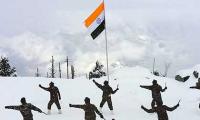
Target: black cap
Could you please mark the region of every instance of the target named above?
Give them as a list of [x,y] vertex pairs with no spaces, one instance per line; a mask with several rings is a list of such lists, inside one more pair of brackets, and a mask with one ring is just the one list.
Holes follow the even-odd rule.
[[106,81],[108,80],[104,81],[104,85],[108,85],[108,81]]
[[85,100],[84,100],[86,104],[89,104],[90,102],[90,98],[89,97],[85,97]]
[[21,103],[24,104],[26,103],[26,101],[25,97],[22,97],[21,99]]
[[154,79],[152,83],[155,84],[157,84],[157,80]]
[[54,83],[52,82],[49,83],[50,86],[54,86]]

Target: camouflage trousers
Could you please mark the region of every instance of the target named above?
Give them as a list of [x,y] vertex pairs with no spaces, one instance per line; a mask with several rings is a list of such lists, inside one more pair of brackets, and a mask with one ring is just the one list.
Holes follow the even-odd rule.
[[61,108],[59,101],[60,100],[50,100],[48,104],[48,110],[51,110],[51,107],[53,103],[55,103],[58,109],[62,109]]
[[96,120],[96,117],[85,117],[85,120]]
[[102,102],[101,100],[100,107],[102,108],[107,101],[108,106],[110,110],[113,110],[113,107],[111,97],[102,97]]
[[151,106],[152,108],[155,107],[156,103],[158,103],[158,102],[163,104],[163,102],[161,96],[157,96],[159,97],[154,97],[151,103]]
[[33,120],[33,118],[25,118],[22,120]]

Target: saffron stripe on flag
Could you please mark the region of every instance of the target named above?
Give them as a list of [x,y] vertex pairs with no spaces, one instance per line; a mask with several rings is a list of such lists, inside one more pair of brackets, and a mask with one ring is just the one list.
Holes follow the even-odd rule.
[[96,38],[104,31],[105,27],[105,20],[103,20],[101,24],[91,33],[92,38],[95,39]]
[[94,22],[97,18],[104,10],[104,2],[102,2],[98,8],[85,20],[85,26],[88,27]]

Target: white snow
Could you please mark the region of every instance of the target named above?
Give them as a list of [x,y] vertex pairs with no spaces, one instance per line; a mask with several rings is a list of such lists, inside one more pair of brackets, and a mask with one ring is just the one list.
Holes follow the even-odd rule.
[[[157,115],[147,113],[140,108],[141,104],[148,108],[149,108],[152,100],[151,96],[151,92],[145,89],[140,88],[139,85],[151,85],[153,79],[158,80],[158,83],[164,87],[166,82],[168,88],[162,95],[164,104],[170,106],[174,106],[181,99],[180,107],[172,112],[168,112],[169,118],[171,120],[199,120],[200,116],[200,110],[198,106],[200,99],[200,91],[188,88],[194,84],[198,81],[192,75],[187,82],[183,83],[173,80],[175,79],[156,77],[151,75],[150,71],[144,68],[138,66],[136,67],[128,68],[128,67],[116,69],[111,75],[110,85],[115,89],[118,84],[120,90],[115,94],[112,97],[114,109],[114,115],[111,115],[106,103],[103,109],[103,114],[107,120],[111,120],[113,117],[117,120],[157,120]],[[65,120],[63,119],[72,120],[84,120],[84,113],[81,109],[71,108],[67,107],[69,103],[76,104],[84,104],[84,99],[86,96],[91,98],[91,103],[95,104],[98,107],[101,100],[102,91],[96,87],[92,81],[87,79],[84,77],[80,77],[73,80],[61,79],[34,78],[26,77],[7,78],[1,77],[0,80],[0,94],[1,98],[0,105],[0,114],[1,120],[21,120],[22,118],[20,112],[13,110],[8,110],[4,109],[4,105],[19,105],[21,97],[26,97],[27,101],[47,112],[47,104],[49,100],[49,93],[39,88],[38,85],[41,84],[47,87],[50,81],[54,81],[56,86],[60,89],[62,99],[61,104],[63,114],[58,114],[57,115],[58,111],[55,105],[52,106],[52,115],[48,115],[41,114],[37,112],[33,112],[34,116],[34,120]],[[97,82],[102,83],[107,78],[105,77],[100,79],[96,79]],[[100,120],[99,115],[96,120]],[[192,68],[189,72],[193,72]],[[118,80],[113,80],[116,78]]]

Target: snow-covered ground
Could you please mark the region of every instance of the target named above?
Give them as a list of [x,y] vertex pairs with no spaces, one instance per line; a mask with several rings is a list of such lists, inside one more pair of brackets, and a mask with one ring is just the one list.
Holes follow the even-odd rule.
[[[148,108],[150,108],[151,100],[152,100],[150,91],[140,88],[139,85],[151,85],[153,79],[158,80],[158,83],[164,87],[166,82],[168,88],[166,92],[162,93],[164,105],[173,106],[181,99],[180,107],[172,112],[168,112],[169,118],[171,120],[200,120],[200,110],[198,107],[200,100],[200,91],[192,89],[189,89],[189,86],[195,85],[197,81],[192,75],[186,83],[177,82],[173,79],[169,78],[164,78],[152,76],[148,70],[144,68],[140,67],[135,67],[131,68],[125,67],[127,68],[120,68],[114,71],[111,76],[110,85],[115,89],[119,83],[119,91],[112,96],[114,109],[114,115],[111,115],[106,103],[103,109],[103,114],[107,120],[111,120],[113,117],[117,120],[157,120],[157,114],[149,114],[143,111],[139,106],[143,105]],[[84,113],[82,110],[74,108],[69,108],[68,105],[69,103],[76,104],[83,104],[86,96],[91,98],[91,102],[98,107],[101,100],[102,91],[96,87],[92,81],[87,79],[84,77],[77,78],[73,80],[59,79],[36,78],[24,77],[17,77],[15,78],[0,78],[0,116],[1,120],[22,120],[21,113],[13,110],[8,110],[4,109],[4,105],[19,105],[21,97],[26,97],[27,101],[37,106],[46,112],[47,110],[47,104],[49,100],[49,93],[39,88],[38,85],[41,84],[47,87],[50,81],[54,81],[56,86],[60,89],[61,94],[62,98],[61,103],[63,114],[57,114],[57,109],[55,105],[53,105],[52,110],[52,115],[48,115],[41,114],[37,112],[33,112],[34,116],[34,120],[65,120],[63,119],[72,120],[84,120]],[[102,78],[100,79],[96,79],[97,82],[102,83],[107,78]],[[96,120],[101,120],[98,116]],[[193,69],[188,72],[193,72]],[[113,80],[116,78],[118,80]]]

